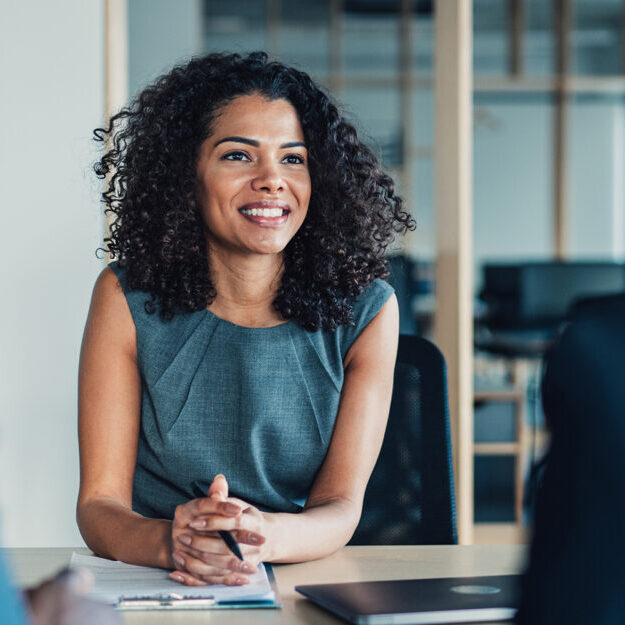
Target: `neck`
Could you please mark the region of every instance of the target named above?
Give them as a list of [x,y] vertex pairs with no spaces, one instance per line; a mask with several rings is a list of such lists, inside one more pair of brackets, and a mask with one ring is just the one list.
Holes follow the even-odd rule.
[[211,312],[219,317],[240,325],[251,327],[265,327],[275,325],[284,320],[274,308],[273,304],[279,287],[283,270],[282,255],[263,254],[239,256],[226,255],[217,250],[211,250],[209,261],[211,279],[217,292],[215,299],[208,307]]

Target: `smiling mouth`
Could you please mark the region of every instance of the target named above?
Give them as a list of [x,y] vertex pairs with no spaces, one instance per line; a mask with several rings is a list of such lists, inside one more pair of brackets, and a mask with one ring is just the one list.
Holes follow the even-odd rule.
[[274,203],[264,205],[260,202],[247,205],[238,209],[243,218],[258,227],[265,228],[279,228],[286,224],[289,218],[290,209],[287,205],[281,206]]
[[273,218],[280,217],[285,215],[289,212],[287,209],[277,208],[243,208],[239,211],[244,215],[249,216],[253,216],[269,218]]

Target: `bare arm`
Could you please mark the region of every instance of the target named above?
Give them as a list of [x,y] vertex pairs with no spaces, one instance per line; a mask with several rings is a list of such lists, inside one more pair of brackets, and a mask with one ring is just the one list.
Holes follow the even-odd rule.
[[171,521],[147,519],[132,511],[132,485],[136,460],[140,417],[141,385],[137,362],[135,327],[122,290],[112,270],[107,268],[100,275],[95,286],[82,344],[79,374],[79,433],[81,478],[77,510],[77,519],[80,531],[88,546],[98,555],[144,565],[172,568],[171,551]]
[[297,515],[280,513],[267,516],[269,560],[277,562],[294,562],[319,558],[332,553],[346,544],[353,534],[360,518],[365,489],[380,451],[389,412],[398,339],[398,309],[396,297],[392,296],[351,347],[345,359],[345,377],[337,419],[327,456],[316,478],[303,512]]

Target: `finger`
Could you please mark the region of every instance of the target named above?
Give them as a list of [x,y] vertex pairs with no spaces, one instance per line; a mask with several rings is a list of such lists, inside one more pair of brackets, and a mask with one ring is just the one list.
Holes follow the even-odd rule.
[[251,545],[256,546],[261,545],[265,543],[266,539],[263,535],[257,532],[243,529],[244,530],[236,530],[232,532],[233,536],[238,543]]
[[243,500],[236,497],[228,497],[227,500],[228,502],[232,503],[241,507],[243,511],[246,511],[251,509],[253,507],[249,503]]
[[252,505],[245,501],[235,497],[227,497],[226,501],[237,506],[239,506],[243,514],[255,512],[259,512]]
[[192,557],[185,553],[185,565],[184,569],[180,568],[170,573],[170,577],[178,582],[196,586],[210,584],[241,585],[249,583],[249,579],[244,575],[226,570],[220,570],[214,567],[206,567],[198,566]]
[[184,550],[188,548],[192,548],[201,551],[214,553],[227,556],[230,552],[223,539],[217,534],[201,534],[194,532],[188,533],[180,534],[175,538],[174,550]]
[[248,545],[240,542],[240,550],[243,557],[245,561],[250,562],[257,564],[262,561],[262,550],[260,547]]
[[204,551],[191,547],[180,550],[183,555],[188,554],[206,564],[231,572],[247,574],[255,574],[258,570],[254,563],[242,560],[230,552],[223,554]]
[[[216,533],[205,533],[196,531],[190,536],[187,534],[179,535],[174,545],[174,550],[183,551],[189,549],[191,554],[195,555],[194,550],[198,551],[230,556],[231,552],[224,540]],[[260,554],[260,546],[266,541],[265,537],[253,532],[233,532],[233,536],[237,541],[244,560],[256,564],[264,559]]]
[[233,572],[229,570],[221,568],[212,564],[202,561],[188,553],[180,550],[175,550],[172,556],[175,564],[178,569],[189,573],[195,577],[200,579],[204,579],[208,576],[224,576]]
[[190,586],[202,586],[207,585],[207,583],[183,571],[177,570],[169,574],[169,577],[175,581]]
[[235,516],[241,513],[241,508],[236,504],[229,502],[223,502],[218,500],[206,498],[199,498],[177,506],[174,513],[174,527],[182,528],[188,526],[196,517],[201,515],[216,514],[227,516]]
[[[240,549],[244,557],[244,563],[234,556],[222,538],[217,535],[208,536],[197,533],[190,534],[182,534],[177,537],[177,542],[174,546],[175,551],[187,552],[201,561],[244,573],[252,574],[258,571],[254,568],[245,567],[245,562],[251,562],[255,565],[262,559],[258,554],[259,548],[255,542],[248,545],[240,544]],[[264,537],[250,532],[251,536],[256,536],[264,542]]]
[[194,532],[179,535],[175,541],[174,550],[183,550],[191,549],[206,553],[211,553],[228,556],[232,553],[223,538],[217,533],[207,533]]
[[208,576],[200,578],[194,576],[184,571],[180,571],[176,570],[169,575],[170,578],[180,583],[190,586],[202,586],[220,584],[232,586],[237,586],[244,585],[249,583],[249,579],[245,576],[234,574],[230,574],[222,576]]
[[204,532],[213,532],[227,530],[227,531],[238,530],[245,530],[258,533],[257,531],[259,523],[258,519],[248,515],[239,514],[239,515],[228,517],[220,515],[213,514],[209,515],[199,515],[187,524],[190,528]]
[[222,501],[210,498],[195,499],[191,508],[190,507],[193,517],[211,514],[217,514],[225,516],[235,516],[240,514],[244,511],[241,506],[230,501]]
[[192,500],[184,504],[180,504],[174,509],[173,527],[186,527],[190,521],[194,518],[194,512],[197,508],[197,500]]
[[223,474],[218,474],[214,479],[208,490],[208,497],[211,498],[224,499],[228,497],[228,493],[229,489],[227,481]]

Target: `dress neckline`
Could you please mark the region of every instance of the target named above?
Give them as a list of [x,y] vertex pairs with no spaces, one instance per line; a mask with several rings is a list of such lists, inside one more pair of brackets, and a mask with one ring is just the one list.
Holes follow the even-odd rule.
[[275,330],[284,326],[288,326],[294,322],[293,318],[272,326],[260,327],[252,327],[239,325],[222,318],[216,315],[207,308],[206,307],[205,311],[210,318],[212,318],[218,322],[234,328],[238,330],[247,331],[266,331]]

